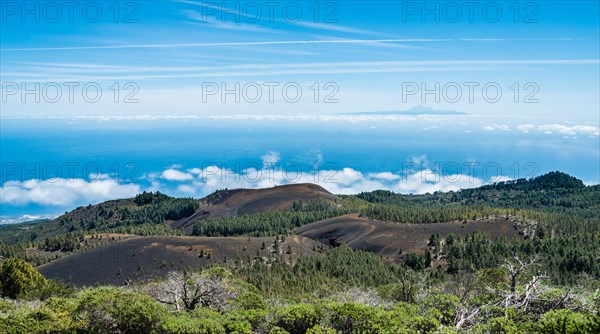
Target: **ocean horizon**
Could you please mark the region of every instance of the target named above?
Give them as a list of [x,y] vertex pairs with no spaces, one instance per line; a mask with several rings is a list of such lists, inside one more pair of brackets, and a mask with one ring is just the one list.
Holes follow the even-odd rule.
[[24,221],[20,216],[51,217],[84,205],[131,196],[143,191],[158,191],[178,197],[203,197],[221,188],[254,188],[304,182],[318,183],[333,193],[349,194],[380,189],[416,194],[439,191],[454,191],[500,181],[534,177],[555,170],[563,171],[583,180],[586,185],[599,184],[598,127],[592,124],[556,122],[547,119],[462,115],[383,116],[379,115],[335,115],[114,116],[10,118],[2,119],[1,151],[2,169],[2,215],[4,221]]

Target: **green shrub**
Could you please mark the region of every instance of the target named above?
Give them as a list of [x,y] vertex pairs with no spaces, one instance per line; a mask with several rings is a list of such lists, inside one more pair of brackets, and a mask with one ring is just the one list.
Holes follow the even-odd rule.
[[272,334],[290,334],[289,332],[280,327],[276,326],[275,326],[267,333]]
[[34,293],[35,291],[43,288],[47,284],[47,280],[31,265],[23,260],[15,258],[10,258],[0,266],[0,292],[2,296],[14,299],[25,295]]
[[422,314],[422,310],[418,305],[402,302],[398,302],[394,307],[392,311],[394,317],[398,319],[401,323],[409,323],[413,317],[418,316],[416,315]]
[[473,334],[518,334],[523,332],[523,330],[520,330],[516,324],[510,318],[502,317],[496,317],[488,320],[487,324],[482,324],[476,325],[473,329]]
[[11,299],[3,300],[5,299],[0,299],[0,314],[7,313],[8,313],[17,309],[16,308],[15,302],[10,300]]
[[237,320],[232,321],[228,321],[225,326],[226,328],[227,333],[238,334],[252,334],[252,325],[248,321],[236,319]]
[[199,318],[195,318],[187,314],[183,313],[167,317],[165,321],[162,325],[162,332],[166,334],[225,334],[226,332],[224,326],[215,319]]
[[366,305],[357,303],[351,303],[337,304],[330,305],[329,309],[331,313],[329,317],[330,319],[331,327],[343,333],[379,333],[378,318],[379,316],[377,312],[379,310],[375,307],[370,307]]
[[453,295],[445,294],[434,293],[427,296],[424,301],[424,307],[427,309],[433,309],[438,310],[441,314],[441,318],[439,319],[443,325],[448,325],[453,323],[458,305],[459,305],[460,301],[458,297]]
[[226,315],[226,319],[227,323],[245,323],[249,324],[250,328],[256,331],[261,328],[265,328],[267,325],[267,316],[269,313],[269,311],[265,309],[252,309],[248,310],[242,309],[238,309],[230,311]]
[[[51,303],[47,303],[32,307],[25,306],[23,305],[10,311],[5,315],[0,315],[0,333],[22,334],[51,333],[72,333],[82,328],[77,321],[72,320],[71,313],[73,303],[67,301],[61,301],[55,300]],[[64,306],[59,304],[64,302]]]
[[108,287],[101,287],[82,291],[78,296],[78,304],[75,311],[76,315],[85,321],[88,329],[92,332],[111,332],[115,330],[126,333],[152,333],[158,330],[166,315],[166,310],[158,302],[146,295],[136,292],[128,291],[123,289]]
[[336,330],[328,327],[323,327],[318,325],[310,329],[305,333],[307,334],[341,334],[342,332]]
[[22,309],[15,310],[11,312],[5,316],[0,316],[0,334],[32,334],[39,333],[38,327],[36,322],[32,320],[30,316],[31,310],[27,308],[20,308]]
[[315,326],[321,318],[321,312],[314,305],[308,304],[297,304],[285,307],[284,307],[277,310],[275,314],[275,319],[274,324],[284,329],[291,334],[305,334],[307,330]]
[[593,333],[588,330],[588,318],[583,314],[564,309],[562,310],[549,311],[542,316],[538,322],[537,327],[537,331],[540,333],[566,334]]
[[424,316],[417,316],[412,319],[412,323],[408,326],[411,332],[424,333],[431,333],[437,329],[440,325],[437,319],[433,317],[429,316],[430,317]]
[[264,299],[260,294],[253,292],[247,292],[238,296],[235,301],[235,306],[248,310],[253,309],[267,309],[267,304]]

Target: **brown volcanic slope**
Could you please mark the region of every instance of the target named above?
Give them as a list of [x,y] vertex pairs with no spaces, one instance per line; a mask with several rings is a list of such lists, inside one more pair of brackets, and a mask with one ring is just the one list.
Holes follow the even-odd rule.
[[[253,262],[258,250],[263,258],[268,258],[269,254],[276,254],[273,245],[275,237],[254,238],[240,237],[210,237],[152,236],[147,237],[131,236],[128,239],[111,243],[105,246],[67,256],[43,265],[37,268],[45,277],[57,279],[65,282],[69,282],[78,287],[85,286],[92,286],[97,283],[104,284],[122,285],[132,281],[141,282],[153,279],[155,277],[164,277],[168,272],[200,267],[213,263],[222,263],[226,260],[234,261],[239,254],[242,261],[247,261],[249,255]],[[313,255],[313,248],[321,244],[317,242],[300,236],[289,236],[281,244],[280,248],[284,258],[288,259],[290,255],[286,254],[289,245],[292,250],[292,257]],[[210,258],[206,256],[200,256],[200,250],[211,254]],[[266,247],[261,249],[263,241]]]
[[504,236],[510,239],[520,237],[513,221],[503,217],[490,219],[472,220],[464,222],[453,222],[429,224],[407,224],[379,221],[361,217],[357,214],[349,214],[308,224],[295,229],[295,234],[319,241],[324,244],[334,246],[345,244],[353,248],[370,251],[396,263],[400,263],[403,256],[399,255],[399,249],[405,254],[409,252],[421,253],[426,249],[430,235],[439,233],[442,237],[452,233],[462,236],[476,231],[488,233],[492,238]]
[[295,201],[308,201],[318,199],[322,199],[336,201],[337,197],[318,185],[305,183],[301,184],[294,184],[262,189],[240,189],[224,191],[223,197],[211,204],[202,205],[192,216],[176,221],[167,222],[173,228],[182,228],[188,233],[192,231],[194,223],[200,219],[223,217],[246,214],[251,214],[268,211],[283,211],[290,210]]

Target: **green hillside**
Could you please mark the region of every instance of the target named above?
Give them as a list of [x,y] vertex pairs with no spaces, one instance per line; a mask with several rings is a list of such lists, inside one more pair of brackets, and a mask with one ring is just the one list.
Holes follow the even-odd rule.
[[[600,186],[586,186],[579,180],[558,171],[530,179],[505,182],[455,192],[405,196],[381,190],[355,195],[296,201],[286,210],[215,216],[208,213],[219,205],[235,206],[231,197],[236,191],[219,191],[203,199],[177,199],[158,193],[144,193],[133,198],[80,207],[51,221],[0,227],[0,290],[6,299],[0,300],[0,332],[17,333],[363,333],[600,333]],[[200,263],[184,271],[173,271],[167,262],[151,270],[164,272],[154,281],[127,279],[127,287],[70,288],[68,279],[45,280],[27,263],[53,265],[55,259],[79,253],[85,256],[106,249],[117,249],[123,240],[139,241],[149,235],[173,237],[185,246],[187,238],[223,238],[252,247],[252,253],[243,248],[238,253],[200,250]],[[142,258],[127,271],[142,275],[156,260],[143,258],[146,243],[139,251]],[[324,230],[311,244],[312,252],[300,253],[308,245],[296,230]],[[171,229],[169,222],[184,220],[198,216],[189,237],[180,229]],[[187,254],[198,252],[191,244],[178,250]],[[404,238],[411,242],[388,249]],[[107,274],[117,272],[115,268],[106,268]],[[431,234],[420,233],[426,225]],[[68,262],[62,261],[60,268],[68,268]],[[402,231],[416,231],[407,237]],[[398,229],[394,226],[407,226],[411,229]],[[353,235],[340,235],[342,230]]]

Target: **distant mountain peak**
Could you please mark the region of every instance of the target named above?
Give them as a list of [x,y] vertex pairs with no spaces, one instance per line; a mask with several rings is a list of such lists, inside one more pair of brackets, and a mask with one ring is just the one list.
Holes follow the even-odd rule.
[[426,106],[420,105],[409,109],[406,111],[417,112],[431,112],[440,111]]

